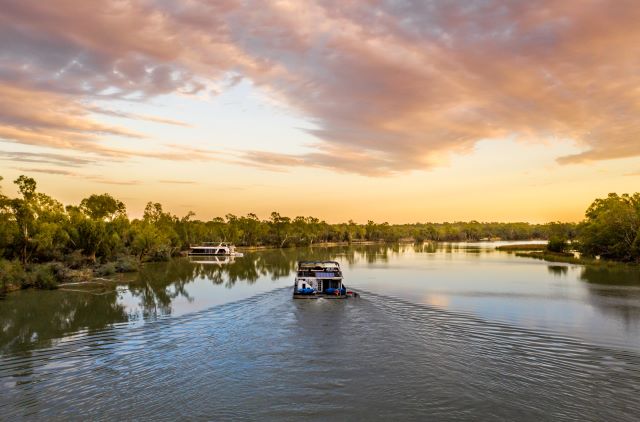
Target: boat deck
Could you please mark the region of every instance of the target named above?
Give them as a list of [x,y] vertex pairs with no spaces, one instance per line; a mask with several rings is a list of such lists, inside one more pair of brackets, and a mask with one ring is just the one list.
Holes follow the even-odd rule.
[[321,298],[334,300],[335,299],[345,299],[349,297],[348,295],[342,295],[336,296],[338,295],[321,294],[309,295],[297,294],[293,294],[293,298],[296,299],[319,299]]

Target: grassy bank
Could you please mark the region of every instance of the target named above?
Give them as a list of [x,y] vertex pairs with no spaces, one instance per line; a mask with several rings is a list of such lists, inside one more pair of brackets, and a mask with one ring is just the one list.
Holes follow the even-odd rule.
[[77,263],[63,262],[31,263],[24,265],[18,261],[0,260],[0,294],[22,289],[32,288],[53,290],[61,285],[71,283],[82,283],[101,277],[112,275],[118,273],[138,271],[139,265],[136,259],[130,256],[122,256],[112,262],[98,263],[76,262]]
[[638,264],[624,263],[617,261],[604,260],[595,258],[581,257],[577,257],[572,253],[558,253],[546,251],[535,252],[516,252],[515,255],[519,257],[533,258],[550,262],[557,262],[584,265],[610,266],[631,265],[636,265]]
[[[369,245],[390,243],[383,240],[378,240],[376,241],[356,241],[322,242],[318,242],[308,245],[287,245],[283,247],[279,247],[278,245],[271,245],[249,246],[238,246],[235,248],[239,251],[257,251],[262,250],[283,249],[299,247],[321,247],[344,246],[350,246]],[[188,251],[182,251],[181,254],[187,254]],[[401,241],[397,243],[413,243],[411,242],[403,242]]]
[[520,251],[542,251],[546,249],[546,244],[518,244],[516,245],[505,245],[496,247],[496,250],[513,252]]

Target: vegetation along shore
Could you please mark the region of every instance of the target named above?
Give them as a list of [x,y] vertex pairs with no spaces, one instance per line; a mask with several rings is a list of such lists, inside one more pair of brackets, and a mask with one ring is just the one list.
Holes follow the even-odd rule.
[[[178,255],[192,244],[205,241],[222,240],[247,248],[308,246],[322,243],[337,244],[364,242],[433,241],[525,240],[538,239],[548,240],[548,245],[514,246],[510,250],[528,250],[527,256],[546,259],[555,257],[593,261],[596,256],[603,260],[634,262],[640,261],[640,194],[628,195],[611,194],[606,198],[595,200],[587,210],[585,220],[579,224],[554,222],[546,224],[479,222],[393,224],[368,221],[365,225],[354,222],[331,224],[314,217],[287,217],[274,212],[265,220],[252,213],[242,216],[229,214],[206,221],[198,220],[192,211],[181,217],[165,212],[161,204],[149,202],[141,219],[129,219],[124,203],[106,193],[90,195],[78,204],[65,206],[47,194],[38,191],[36,180],[23,175],[15,180],[19,196],[11,199],[0,192],[0,294],[9,290],[32,287],[49,289],[57,287],[59,283],[79,282],[120,272],[137,271],[142,262],[166,260]],[[570,246],[581,253],[582,258],[574,258],[566,253]]]

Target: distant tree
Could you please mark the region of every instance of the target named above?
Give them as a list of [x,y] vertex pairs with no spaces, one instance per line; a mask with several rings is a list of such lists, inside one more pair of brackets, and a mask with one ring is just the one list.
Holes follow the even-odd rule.
[[566,239],[561,237],[551,237],[548,242],[546,248],[548,251],[558,253],[562,253],[566,251],[568,247],[568,244]]
[[233,243],[239,243],[244,236],[240,219],[236,215],[232,214],[228,214],[225,216],[226,222],[222,228],[223,236],[223,240]]
[[160,203],[156,203],[148,202],[145,207],[143,218],[145,222],[154,224],[159,222],[167,217],[163,211],[162,205]]
[[67,239],[66,233],[63,229],[66,218],[62,204],[49,196],[36,191],[37,185],[34,179],[22,175],[13,182],[17,185],[22,198],[12,199],[9,203],[17,228],[15,240],[15,246],[19,251],[20,259],[24,265],[29,261],[34,253],[40,253],[44,259],[50,259],[62,250]]
[[118,217],[126,215],[126,207],[121,201],[117,200],[107,193],[99,195],[94,194],[82,200],[79,207],[82,212],[89,217],[96,220],[106,220],[110,221]]
[[[0,258],[5,255],[8,249],[10,248],[17,233],[17,227],[12,213],[11,200],[6,196],[2,194],[1,185],[0,187]],[[4,179],[0,176],[0,182]]]
[[[148,225],[152,225],[158,235],[156,239],[163,244],[153,249],[158,257],[162,256],[165,258],[172,255],[177,250],[181,247],[181,241],[179,236],[175,229],[179,223],[180,219],[168,212],[164,212],[161,204],[149,202],[146,206],[143,216],[143,222]],[[151,233],[150,230],[145,229],[144,233]]]
[[261,240],[264,240],[265,233],[269,230],[259,219],[256,214],[250,212],[247,216],[239,218],[239,222],[242,228],[243,237],[242,242],[244,245],[253,246],[258,245]]
[[35,195],[37,184],[35,179],[28,177],[24,175],[20,175],[14,182],[18,187],[19,191],[22,195],[24,200],[31,200]]
[[283,217],[278,213],[274,211],[271,215],[270,225],[273,238],[279,247],[283,247],[291,235],[290,228],[291,219],[288,217]]
[[70,242],[74,250],[80,250],[91,262],[96,262],[96,256],[102,245],[107,240],[107,226],[105,221],[101,218],[90,218],[77,207],[68,206],[66,209],[69,216],[69,227],[67,231],[69,235]]
[[365,228],[365,236],[366,240],[373,240],[376,235],[376,224],[373,220],[368,220],[366,225]]
[[161,231],[157,229],[154,225],[145,222],[141,222],[133,227],[133,238],[131,246],[132,251],[137,255],[139,261],[142,261],[145,257],[154,255],[163,250],[167,246],[168,241]]

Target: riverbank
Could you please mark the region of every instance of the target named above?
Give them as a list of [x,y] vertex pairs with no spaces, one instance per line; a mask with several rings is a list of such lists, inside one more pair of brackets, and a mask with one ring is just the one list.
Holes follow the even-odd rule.
[[[301,246],[293,246],[289,245],[282,247],[275,245],[246,246],[237,246],[236,249],[243,252],[252,251],[268,250],[279,249],[288,249],[300,247],[322,247],[345,246],[376,245],[374,244],[386,244],[390,243],[383,240],[377,241],[354,241],[350,242],[346,241],[340,242],[320,242],[309,245]],[[390,242],[393,243],[413,243],[409,241],[400,241],[398,242]],[[186,255],[188,251],[181,251],[181,255],[182,254]]]
[[637,266],[637,263],[622,262],[616,261],[604,260],[596,258],[580,257],[571,252],[561,253],[546,251],[538,252],[535,251],[531,252],[516,252],[515,255],[519,257],[528,258],[532,258],[549,262],[569,263],[571,264],[595,266],[618,266],[622,265],[631,266]]
[[[109,262],[93,263],[78,254],[72,254],[61,261],[57,261],[46,263],[30,263],[25,267],[18,261],[0,260],[0,294],[22,289],[32,288],[49,290],[70,285],[89,284],[103,277],[107,277],[119,273],[137,272],[148,262],[156,262],[152,260],[140,262],[138,258],[131,255],[122,255]],[[559,262],[583,265],[618,265],[621,263],[610,261],[604,261],[592,258],[575,257],[573,253],[553,253],[545,250],[546,243],[522,243],[520,244],[496,246],[495,250],[513,253],[518,257],[531,258],[553,262]],[[358,241],[350,242],[320,242],[312,245],[319,248],[395,244],[405,244],[413,242]],[[245,252],[254,252],[279,249],[288,250],[299,248],[295,246],[281,248],[275,245],[262,245],[260,246],[240,246],[237,250]],[[187,257],[188,250],[179,252],[176,256]]]
[[546,249],[547,243],[531,243],[530,244],[526,244],[504,245],[496,247],[496,250],[503,251],[513,252],[520,251],[541,251]]
[[47,290],[53,290],[63,285],[84,284],[89,283],[101,277],[122,273],[135,272],[139,270],[140,264],[134,256],[120,256],[116,260],[99,264],[84,262],[66,262],[56,261],[45,263],[31,263],[24,265],[18,261],[0,260],[0,295],[18,290],[32,288]]
[[[132,255],[121,255],[111,261],[93,263],[88,258],[78,254],[70,254],[62,260],[43,263],[29,263],[25,265],[16,260],[8,260],[0,259],[0,297],[5,294],[16,291],[31,288],[43,290],[51,290],[74,285],[89,285],[103,278],[120,273],[138,272],[145,264],[159,261],[153,259],[142,261]],[[354,242],[319,242],[314,244],[315,247],[355,246],[361,246],[390,243],[383,241],[358,241]],[[281,249],[296,249],[296,246],[261,245],[238,247],[238,251],[246,252]],[[162,260],[168,260],[178,257],[188,257],[188,248]]]
[[519,244],[515,245],[505,245],[494,248],[499,251],[514,253],[517,257],[530,258],[547,261],[548,262],[567,263],[579,265],[613,266],[624,265],[636,265],[638,264],[606,260],[590,257],[586,257],[577,255],[573,251],[565,252],[553,252],[546,249],[547,244]]

